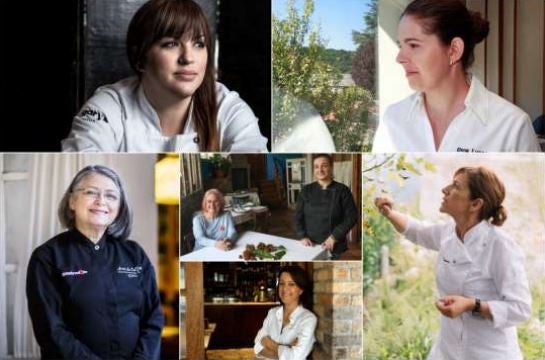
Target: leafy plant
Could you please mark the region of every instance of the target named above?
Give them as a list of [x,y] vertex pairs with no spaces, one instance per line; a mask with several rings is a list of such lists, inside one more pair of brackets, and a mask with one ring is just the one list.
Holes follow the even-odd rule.
[[281,141],[289,136],[298,122],[309,112],[307,108],[312,107],[327,120],[326,124],[333,138],[337,151],[367,151],[370,146],[370,139],[364,135],[368,128],[369,110],[374,107],[374,100],[370,91],[357,86],[339,87],[342,74],[339,68],[329,63],[330,55],[317,29],[311,29],[310,19],[314,11],[314,0],[305,0],[302,12],[297,11],[294,0],[287,0],[287,15],[285,19],[279,19],[273,15],[273,87],[274,142]]
[[218,153],[217,153],[212,156],[208,158],[214,170],[220,170],[226,173],[228,172],[231,166],[230,158],[226,157],[225,157]]
[[435,172],[435,165],[421,157],[409,157],[403,154],[379,155],[369,155],[364,158],[363,167],[363,225],[363,233],[364,239],[363,243],[364,293],[370,289],[374,280],[380,276],[380,248],[385,245],[391,247],[396,236],[395,231],[387,219],[382,216],[374,204],[375,197],[389,195],[392,191],[388,188],[394,184],[402,187],[407,180],[414,176],[420,176],[424,171]]

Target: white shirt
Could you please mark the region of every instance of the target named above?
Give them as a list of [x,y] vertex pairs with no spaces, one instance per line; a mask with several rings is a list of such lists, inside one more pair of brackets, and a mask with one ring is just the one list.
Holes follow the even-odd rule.
[[376,153],[411,152],[527,152],[541,151],[529,117],[524,111],[492,92],[488,91],[476,77],[472,77],[470,88],[465,100],[465,109],[452,120],[445,133],[438,150],[436,149],[431,125],[425,109],[422,93],[416,93],[403,100],[388,107],[378,127],[374,140],[372,151]]
[[[267,335],[274,341],[281,344],[278,348],[278,360],[305,360],[312,350],[315,339],[314,333],[317,323],[317,317],[310,311],[300,305],[290,314],[289,324],[282,329],[283,310],[283,306],[276,307],[269,310],[262,327],[257,334],[254,343],[254,353],[259,354],[264,348],[261,343],[261,339]],[[296,346],[289,346],[296,338],[297,342]]]
[[[191,108],[183,133],[179,135],[167,136],[162,135],[158,116],[146,97],[137,77],[130,77],[114,84],[100,87],[74,118],[71,131],[68,137],[62,141],[62,151],[143,152],[199,152],[199,140],[194,125]],[[216,82],[216,93],[218,105],[217,123],[221,152],[245,152],[266,151],[267,139],[261,135],[257,119],[248,105],[234,91],[230,91],[222,84]]]
[[516,325],[529,319],[531,312],[531,296],[524,266],[524,256],[514,241],[503,231],[486,221],[482,221],[467,232],[462,243],[456,234],[454,222],[430,226],[409,217],[408,225],[403,235],[416,244],[438,251],[436,266],[436,283],[440,296],[451,295],[460,295],[488,302],[493,319],[488,319],[465,312],[453,319],[441,315],[441,323],[439,335],[429,355],[427,360],[491,360],[518,360],[522,358],[518,343]]

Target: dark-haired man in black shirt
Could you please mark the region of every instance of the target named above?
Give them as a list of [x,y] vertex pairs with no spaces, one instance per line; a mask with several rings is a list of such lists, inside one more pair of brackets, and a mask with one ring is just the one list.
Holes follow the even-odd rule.
[[333,180],[333,165],[332,156],[325,154],[319,154],[314,157],[313,162],[314,175],[317,181],[307,185],[303,188],[298,198],[296,212],[296,226],[297,234],[304,246],[311,246],[316,243],[330,251],[332,259],[337,259],[341,253],[347,249],[346,235],[357,222],[357,209],[350,190],[347,186]]

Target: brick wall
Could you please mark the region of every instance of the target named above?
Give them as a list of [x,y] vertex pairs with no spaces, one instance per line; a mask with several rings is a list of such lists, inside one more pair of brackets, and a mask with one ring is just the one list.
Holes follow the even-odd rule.
[[315,347],[314,359],[359,360],[363,358],[362,345],[363,322],[362,313],[363,299],[362,270],[360,262],[315,262],[313,275],[314,285],[314,311],[319,320],[316,332],[317,343]]

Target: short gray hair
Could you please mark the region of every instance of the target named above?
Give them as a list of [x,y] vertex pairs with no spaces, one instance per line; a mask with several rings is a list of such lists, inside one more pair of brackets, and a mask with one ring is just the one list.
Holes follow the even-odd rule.
[[108,227],[106,232],[113,237],[123,240],[128,238],[132,229],[132,212],[127,201],[124,189],[120,178],[115,171],[107,167],[100,165],[89,165],[79,171],[73,179],[63,196],[59,204],[58,213],[59,219],[62,225],[71,230],[75,228],[75,216],[74,212],[69,205],[70,199],[79,183],[85,178],[93,174],[98,174],[107,177],[115,183],[120,193],[120,201],[119,212],[115,220]]

